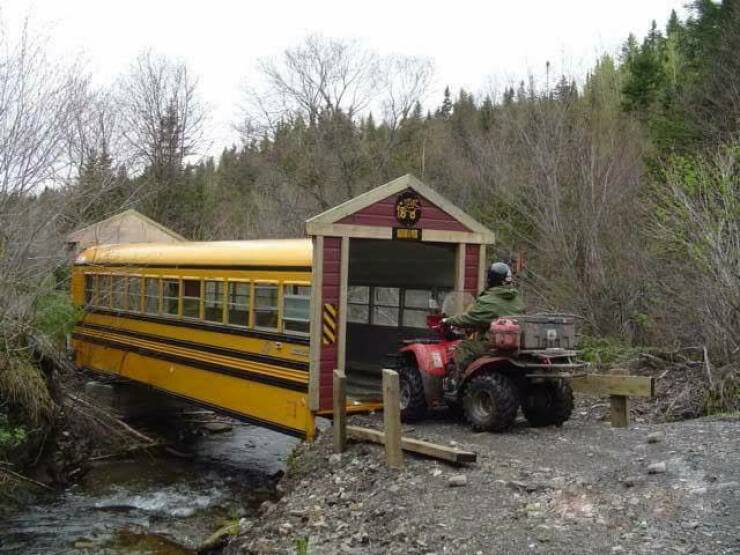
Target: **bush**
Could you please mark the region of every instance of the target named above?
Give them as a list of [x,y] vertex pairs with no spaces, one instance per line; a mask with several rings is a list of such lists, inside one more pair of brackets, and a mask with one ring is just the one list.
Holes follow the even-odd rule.
[[44,335],[58,346],[63,345],[66,337],[72,330],[76,321],[81,317],[83,311],[72,302],[68,291],[50,290],[36,298],[33,325],[36,330]]

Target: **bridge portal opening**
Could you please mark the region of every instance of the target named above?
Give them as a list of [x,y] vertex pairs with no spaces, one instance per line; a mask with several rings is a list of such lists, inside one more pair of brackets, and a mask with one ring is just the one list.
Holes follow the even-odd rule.
[[427,329],[426,318],[432,303],[441,303],[444,295],[455,288],[456,245],[451,244],[369,239],[350,239],[349,244],[348,277],[346,307],[346,350],[345,369],[348,381],[348,395],[353,400],[363,401],[378,400],[381,390],[381,369],[389,365],[389,357],[396,353],[403,339],[435,336]]

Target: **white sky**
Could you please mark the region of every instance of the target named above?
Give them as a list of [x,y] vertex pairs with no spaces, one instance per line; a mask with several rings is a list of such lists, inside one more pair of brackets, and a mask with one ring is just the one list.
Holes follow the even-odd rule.
[[642,38],[654,18],[662,29],[672,8],[685,17],[684,0],[537,0],[438,1],[396,0],[200,0],[0,0],[0,15],[10,29],[16,28],[25,15],[31,14],[31,28],[47,28],[53,53],[64,56],[83,52],[89,68],[101,85],[109,84],[145,48],[184,60],[200,79],[201,94],[212,111],[211,134],[215,154],[236,138],[229,125],[236,121],[243,83],[254,80],[256,60],[298,43],[308,33],[319,32],[332,37],[360,38],[376,51],[430,57],[435,63],[435,85],[428,98],[431,105],[440,100],[446,83],[455,91],[462,87],[477,93],[493,84],[499,88],[525,77],[528,71],[543,74],[546,60],[552,63],[551,75],[568,74],[581,77],[603,51],[615,53],[630,31]]

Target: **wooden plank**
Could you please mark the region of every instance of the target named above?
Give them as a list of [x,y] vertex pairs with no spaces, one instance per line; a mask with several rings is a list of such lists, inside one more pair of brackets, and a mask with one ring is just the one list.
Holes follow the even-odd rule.
[[630,424],[629,401],[629,396],[613,395],[610,398],[610,418],[612,427],[619,428],[628,428]]
[[636,397],[652,397],[654,394],[654,379],[650,377],[626,375],[596,374],[590,374],[585,376],[575,377],[569,381],[574,392],[580,393],[600,395],[618,395]]
[[322,316],[323,264],[324,236],[318,236],[314,238],[312,258],[312,276],[310,305],[311,315],[310,337],[309,408],[313,411],[318,411],[320,403],[320,359],[322,326],[320,324]]
[[478,291],[483,291],[486,289],[487,281],[486,248],[486,245],[481,243],[479,250]]
[[386,464],[390,467],[395,468],[403,468],[403,455],[401,445],[400,393],[399,377],[397,372],[389,369],[383,369],[382,374],[384,424]]
[[[402,449],[409,452],[457,464],[470,463],[476,462],[477,458],[476,453],[412,438],[402,437],[401,442]],[[382,431],[351,425],[347,427],[347,436],[354,440],[367,441],[383,445],[385,442],[385,436]]]
[[346,441],[347,437],[346,424],[347,419],[346,406],[346,377],[344,371],[340,369],[335,369],[333,375],[333,428],[334,448],[335,452],[340,453],[346,451]]
[[455,281],[455,291],[464,291],[465,287],[465,255],[466,243],[459,243],[457,247],[456,254]]
[[[309,235],[374,239],[392,239],[392,227],[349,224],[327,224],[315,223],[306,225]],[[492,239],[488,236],[480,233],[431,229],[423,229],[422,241],[428,242],[483,244],[491,243]]]
[[350,239],[347,237],[342,237],[341,241],[340,252],[341,258],[340,265],[339,301],[338,306],[339,310],[338,319],[337,350],[338,368],[343,371],[345,370],[346,358],[346,345],[347,311],[348,280],[349,262],[349,245]]
[[[619,428],[628,428],[630,423],[629,402],[629,397],[622,395],[610,395],[610,414],[612,427]],[[627,370],[616,368],[610,371],[610,374],[614,376],[623,376],[627,374]]]

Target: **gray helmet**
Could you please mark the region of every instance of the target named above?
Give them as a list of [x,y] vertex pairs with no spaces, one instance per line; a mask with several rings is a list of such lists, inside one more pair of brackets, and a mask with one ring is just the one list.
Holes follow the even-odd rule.
[[512,281],[512,273],[510,267],[506,264],[502,262],[496,262],[491,265],[487,273],[487,277],[488,287],[493,287],[511,283]]

